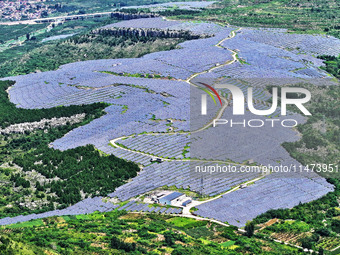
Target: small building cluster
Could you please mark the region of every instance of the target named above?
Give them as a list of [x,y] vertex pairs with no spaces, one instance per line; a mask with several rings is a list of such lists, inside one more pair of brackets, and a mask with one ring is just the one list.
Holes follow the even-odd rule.
[[148,202],[152,203],[156,203],[164,206],[168,205],[180,207],[184,207],[189,205],[192,201],[192,199],[184,194],[180,192],[174,191],[159,191],[159,192],[152,194],[147,198]]

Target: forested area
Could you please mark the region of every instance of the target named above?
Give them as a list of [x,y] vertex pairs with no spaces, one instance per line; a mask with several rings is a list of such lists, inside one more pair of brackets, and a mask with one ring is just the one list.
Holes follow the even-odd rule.
[[[32,152],[28,152],[22,157],[13,159],[13,163],[23,168],[23,172],[34,170],[49,179],[56,179],[41,185],[40,191],[48,194],[55,193],[56,197],[50,197],[49,201],[55,201],[59,204],[66,206],[78,202],[82,200],[81,191],[88,196],[93,196],[97,195],[104,196],[115,190],[115,188],[125,183],[127,179],[135,177],[140,168],[135,164],[118,158],[113,155],[102,155],[91,145],[63,151],[56,150],[48,148],[47,145],[39,146],[39,147]],[[13,178],[16,184],[20,179]]]
[[[0,192],[3,196],[0,200],[0,217],[11,216],[24,213],[40,212],[68,206],[90,196],[105,195],[113,191],[128,179],[135,176],[139,168],[136,164],[119,159],[112,155],[106,155],[98,151],[91,145],[65,151],[55,150],[48,145],[75,128],[88,123],[94,119],[100,117],[104,114],[104,110],[108,105],[104,103],[96,103],[88,105],[64,106],[47,109],[26,109],[16,108],[14,104],[9,101],[6,89],[15,83],[11,81],[0,81],[0,115],[1,123],[5,125],[17,123],[36,121],[47,118],[71,116],[81,113],[85,113],[85,117],[81,122],[52,128],[48,127],[31,131],[26,130],[23,134],[5,134],[0,136],[0,142],[2,146],[0,150],[0,161],[5,167],[0,168],[0,178],[2,182]],[[31,177],[28,173],[34,172],[41,174],[40,181]],[[33,200],[37,206],[32,207]]]
[[[339,114],[340,110],[340,104],[339,100],[340,96],[340,90],[339,86],[322,87],[303,84],[299,84],[298,87],[304,87],[310,91],[313,95],[311,101],[305,105],[312,115],[307,118],[307,123],[297,125],[297,130],[301,133],[302,137],[298,142],[287,142],[283,143],[283,146],[290,154],[294,158],[304,165],[313,164],[333,164],[333,166],[339,165],[340,161],[339,155],[340,141],[339,139],[340,135],[339,124],[340,126],[340,118]],[[340,172],[333,169],[333,171],[320,171],[319,174],[328,177],[340,177]]]
[[5,77],[31,73],[35,72],[55,70],[60,66],[64,64],[80,61],[103,59],[128,58],[135,58],[140,57],[148,53],[159,51],[170,50],[175,48],[177,44],[183,41],[184,39],[174,38],[139,37],[126,35],[118,36],[114,36],[108,33],[96,34],[88,32],[55,42],[51,42],[40,46],[27,53],[22,56],[7,61],[0,65],[0,77]]
[[38,30],[46,28],[47,26],[46,24],[42,24],[28,25],[18,24],[20,25],[14,25],[10,26],[4,25],[0,25],[0,29],[2,33],[0,35],[0,44],[2,44],[10,40],[14,40],[20,38],[18,37],[24,36],[27,34],[33,33],[37,31]]
[[[302,138],[298,141],[293,143],[284,143],[283,146],[291,155],[304,165],[313,164],[331,164],[335,166],[340,164],[339,152],[340,144],[340,129],[338,128],[340,125],[340,118],[339,114],[340,110],[340,104],[339,100],[340,96],[340,90],[339,86],[321,87],[306,85],[300,85],[311,91],[313,96],[311,101],[306,106],[313,116],[308,117],[307,123],[298,125],[298,131],[302,134]],[[320,56],[320,58],[324,59],[326,66],[322,68],[336,77],[339,78],[340,57],[328,56]],[[320,171],[319,174],[326,177],[340,177],[340,170],[335,169],[332,171]]]
[[[10,62],[9,60],[13,61],[16,59],[21,58],[34,49],[38,48],[47,44],[52,44],[57,42],[57,40],[51,40],[51,38],[65,35],[80,34],[85,33],[90,30],[107,24],[117,22],[116,18],[99,17],[97,18],[72,20],[64,23],[53,24],[52,27],[48,28],[48,24],[15,25],[0,25],[1,31],[4,31],[4,35],[0,37],[0,70],[7,70],[6,67]],[[10,41],[6,41],[6,38],[11,39]]]
[[327,65],[324,67],[320,67],[325,70],[329,73],[333,75],[337,78],[340,79],[340,54],[338,57],[334,56],[333,56],[324,55],[319,57],[320,58],[326,61],[323,62]]

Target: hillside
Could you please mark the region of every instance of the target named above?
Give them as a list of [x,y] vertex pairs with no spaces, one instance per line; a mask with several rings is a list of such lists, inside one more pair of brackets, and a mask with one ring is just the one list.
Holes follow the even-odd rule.
[[182,15],[180,10],[175,10],[172,12],[166,12],[163,14],[172,16],[178,12],[178,18],[202,20],[202,19],[227,23],[237,26],[254,27],[286,28],[294,32],[326,34],[335,36],[340,38],[340,5],[339,1],[331,0],[319,0],[311,1],[305,0],[301,1],[297,0],[257,0],[252,1],[246,0],[226,0],[215,4],[199,13],[190,14],[186,13]]
[[[338,1],[304,0],[225,0],[213,2],[201,1],[185,3],[147,0],[81,1],[62,0],[58,2],[27,3],[11,14],[56,17],[42,20],[11,21],[11,25],[0,23],[0,30],[9,35],[0,37],[0,254],[49,254],[148,254],[152,255],[257,254],[338,254],[340,249],[340,184],[339,180],[340,92],[339,74],[340,50]],[[107,11],[102,15],[89,13]],[[118,7],[120,12],[109,13]],[[7,10],[0,15],[8,16]]]
[[241,235],[232,227],[225,227],[206,221],[199,221],[187,218],[176,218],[169,216],[163,216],[155,214],[127,214],[123,210],[106,213],[97,213],[86,215],[55,217],[32,221],[13,225],[0,229],[1,240],[12,240],[3,243],[0,247],[1,251],[13,251],[18,243],[24,247],[30,247],[30,251],[36,254],[124,254],[172,254],[176,255],[227,254],[243,254],[247,253],[256,254],[304,254],[301,250],[268,240],[262,240],[255,237],[250,238]]

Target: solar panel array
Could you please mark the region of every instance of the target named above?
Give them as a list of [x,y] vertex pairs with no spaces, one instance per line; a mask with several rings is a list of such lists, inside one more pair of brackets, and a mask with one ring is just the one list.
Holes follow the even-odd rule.
[[242,37],[246,40],[253,41],[273,46],[279,48],[283,48],[288,49],[296,53],[305,53],[311,55],[330,55],[337,56],[340,54],[340,50],[339,39],[332,36],[322,35],[298,34],[289,34],[286,29],[262,29],[264,28],[256,29],[245,28]]
[[159,206],[151,206],[150,204],[137,202],[135,201],[130,201],[130,202],[123,206],[118,209],[119,210],[125,210],[129,212],[135,212],[154,213],[173,214],[178,214],[182,213],[182,208],[175,208],[169,207],[171,208]]
[[271,174],[271,176],[267,177],[244,189],[240,189],[236,191],[215,200],[197,206],[198,210],[194,214],[204,217],[211,218],[240,227],[244,226],[246,222],[271,209],[288,208],[294,207],[300,203],[306,203],[321,197],[329,192],[333,191],[333,186],[325,181],[326,180],[317,175],[305,177],[300,175],[287,178],[280,175]]
[[[293,142],[300,139],[299,133],[290,128],[281,126],[281,121],[287,118],[283,116],[275,117],[276,120],[273,129],[271,121],[266,121],[267,116],[257,116],[245,110],[245,115],[234,116],[232,108],[227,108],[221,118],[228,120],[228,124],[218,125],[214,128],[209,128],[191,135],[190,154],[192,158],[211,160],[231,160],[235,162],[241,163],[245,161],[251,160],[259,165],[273,165],[271,166],[282,165],[286,166],[295,165],[299,167],[300,163],[293,159],[285,149],[280,145],[284,142]],[[260,128],[253,128],[248,125],[249,120],[262,120],[264,125]],[[305,119],[299,115],[295,114],[289,116],[289,119],[293,119],[300,123],[304,123]],[[259,121],[251,122],[251,125],[261,125]],[[234,124],[231,128],[231,123],[240,123]],[[290,125],[295,124],[291,121]]]
[[217,173],[213,175],[208,175],[204,173],[195,172],[196,166],[205,165],[211,165],[211,163],[198,162],[194,163],[175,161],[169,162],[167,161],[159,164],[154,164],[144,167],[143,171],[137,176],[133,178],[131,182],[125,184],[117,188],[115,192],[108,195],[111,197],[116,197],[122,201],[129,199],[136,196],[166,185],[169,186],[173,186],[180,188],[189,189],[196,192],[211,196],[225,192],[233,187],[245,182],[259,177],[262,174],[258,172],[246,173],[237,172],[233,173]]
[[[186,29],[199,33],[210,33],[213,37],[183,42],[175,50],[151,53],[137,59],[112,59],[78,62],[61,66],[58,70],[6,78],[17,82],[9,91],[11,101],[19,107],[32,109],[77,104],[87,104],[95,102],[106,102],[112,104],[105,109],[106,115],[72,131],[52,143],[53,147],[63,150],[91,144],[105,152],[146,166],[132,181],[118,188],[110,196],[117,197],[123,201],[164,185],[187,189],[211,196],[222,193],[239,184],[258,177],[258,173],[234,173],[210,176],[193,174],[192,169],[197,163],[175,161],[149,165],[151,157],[132,151],[111,147],[108,142],[113,139],[134,134],[168,132],[167,119],[181,120],[172,123],[177,132],[200,128],[199,122],[192,123],[195,112],[188,108],[192,87],[186,81],[191,75],[209,70],[217,65],[222,66],[209,72],[198,75],[192,82],[208,79],[212,84],[217,81],[233,83],[244,91],[250,86],[254,87],[255,102],[258,109],[266,109],[269,96],[264,88],[268,83],[283,85],[288,83],[304,81],[313,82],[321,78],[324,84],[328,82],[326,73],[318,68],[324,63],[312,55],[323,54],[339,55],[339,40],[332,37],[290,34],[283,30],[242,28],[233,39],[223,41],[222,48],[215,45],[227,37],[234,28],[205,22],[198,23],[192,22],[167,21],[159,18],[124,21],[113,25],[124,27],[152,27],[168,29]],[[308,201],[318,198],[332,189],[323,178],[317,181],[313,176],[301,177],[290,180],[286,178],[267,178],[246,189],[231,193],[215,201],[200,206],[199,212],[202,216],[231,221],[232,225],[242,224],[247,220],[270,208],[293,206],[301,201]],[[232,129],[226,134],[229,138],[223,153],[201,149],[202,158],[224,160],[229,159],[240,162],[251,159],[262,164],[297,164],[280,145],[283,141],[296,141],[297,135],[290,129],[256,129],[256,133],[246,128],[242,130]],[[181,158],[179,150],[187,140],[184,135],[164,136],[160,135],[150,136],[146,135],[119,141],[127,146],[150,153],[155,152],[159,155]],[[94,210],[106,210],[104,204],[90,198],[68,208],[42,214],[1,219],[0,224],[8,224],[33,218],[57,215],[88,213]],[[153,79],[130,77],[101,73],[104,71],[133,73],[156,74],[173,77],[178,80]],[[232,59],[232,54],[228,49],[235,50],[241,60],[229,65],[223,65]],[[207,129],[199,135],[208,140],[212,137],[211,130]],[[230,118],[232,108],[228,107],[222,118]],[[245,116],[246,120],[252,116],[247,111]],[[267,199],[268,193],[272,188],[271,199]],[[216,113],[218,108],[212,108],[211,114]],[[233,214],[239,214],[240,218],[233,218]],[[210,115],[205,120],[205,124],[211,119]],[[301,118],[295,114],[289,118]],[[292,190],[295,194],[285,196]],[[277,78],[274,83],[268,78]],[[279,112],[275,112],[271,117],[276,117]],[[227,97],[228,91],[222,91]],[[303,179],[304,185],[298,181]],[[212,140],[218,144],[219,140]],[[108,210],[113,208],[111,204]]]
[[135,20],[128,20],[117,23],[110,24],[103,27],[103,29],[108,28],[116,27],[125,28],[155,28],[159,29],[180,30],[189,30],[189,31],[201,34],[214,34],[219,32],[224,29],[224,28],[213,23],[209,22],[186,21],[184,22],[182,21],[168,20],[161,17],[155,18],[147,18]]
[[[246,65],[239,62],[233,65],[229,65],[214,71],[220,76],[223,75],[240,78],[299,78],[309,80],[317,78],[322,79],[328,78],[327,73],[318,68],[323,65],[322,59],[318,59],[313,55],[336,55],[340,54],[340,40],[332,37],[328,39],[324,36],[305,35],[289,34],[280,30],[264,30],[258,29],[244,28],[238,32],[236,37],[231,40],[227,40],[223,42],[223,46],[237,51],[240,58],[246,61]],[[300,54],[302,50],[304,54]]]
[[[141,135],[133,137],[128,138],[124,140],[119,140],[118,143],[123,145],[130,149],[135,150],[133,151],[138,151],[152,155],[159,156],[167,158],[183,158],[184,147],[189,143],[190,143],[190,139],[189,135],[185,134],[157,134],[153,135]],[[186,157],[190,154],[185,154]]]

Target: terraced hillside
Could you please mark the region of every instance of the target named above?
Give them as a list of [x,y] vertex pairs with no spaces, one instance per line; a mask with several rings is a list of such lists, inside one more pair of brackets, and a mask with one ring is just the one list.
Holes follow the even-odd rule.
[[[143,168],[140,174],[111,193],[106,190],[97,191],[103,196],[108,195],[115,205],[163,186],[194,192],[204,200],[198,203],[195,214],[242,227],[249,220],[270,209],[288,208],[317,199],[333,190],[333,186],[317,174],[303,171],[289,175],[279,174],[264,171],[262,165],[300,165],[280,144],[284,142],[297,142],[300,136],[295,129],[287,128],[254,130],[242,127],[230,130],[211,128],[213,117],[218,116],[228,119],[232,117],[231,108],[226,106],[235,103],[228,90],[221,90],[221,108],[210,100],[208,106],[210,110],[206,116],[200,116],[199,108],[189,104],[197,101],[201,94],[200,83],[208,84],[229,83],[245,91],[251,86],[255,88],[253,103],[260,109],[267,109],[271,103],[267,85],[285,86],[302,83],[317,86],[338,86],[337,80],[321,68],[325,64],[314,55],[336,55],[340,53],[340,42],[337,38],[318,35],[303,35],[289,34],[283,29],[262,29],[225,26],[209,22],[188,22],[170,21],[160,18],[145,18],[147,19],[123,21],[108,26],[123,28],[151,28],[176,31],[188,30],[195,34],[208,35],[210,37],[182,42],[176,49],[148,54],[140,58],[91,60],[63,65],[58,70],[4,78],[16,81],[9,91],[10,100],[20,108],[34,109],[102,102],[109,104],[105,110],[107,114],[83,126],[74,129],[61,138],[52,142],[48,145],[63,152],[76,150],[77,147],[92,144],[102,153],[109,154],[137,163]],[[198,166],[207,165],[212,162],[235,167],[236,172],[211,176],[192,172]],[[54,215],[77,214],[84,212],[84,207],[76,205],[62,212],[58,210],[37,217]],[[302,125],[307,119],[291,108],[288,116]],[[1,225],[33,218],[28,215],[26,218],[2,219]],[[240,169],[257,165],[261,171],[241,173]],[[283,119],[279,109],[267,118]],[[246,121],[255,118],[246,105]],[[246,189],[237,189],[241,183],[254,184]],[[149,162],[157,156],[164,162],[158,163]],[[220,209],[226,204],[232,204],[225,213]],[[32,160],[30,168],[39,163]],[[238,140],[233,139],[233,132],[237,134]],[[190,211],[182,211],[183,215],[189,215]],[[228,139],[217,139],[216,134]],[[94,204],[93,210],[102,206]],[[90,198],[86,203],[92,203]]]

